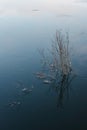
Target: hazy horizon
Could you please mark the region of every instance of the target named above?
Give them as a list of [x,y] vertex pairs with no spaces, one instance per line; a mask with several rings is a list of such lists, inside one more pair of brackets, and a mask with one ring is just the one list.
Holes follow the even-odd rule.
[[87,6],[86,5],[87,0],[82,1],[82,0],[60,0],[62,1],[58,0],[46,0],[42,1],[38,0],[34,1],[36,0],[29,1],[31,0],[21,0],[23,1],[19,0],[0,0],[0,15],[5,15],[10,14],[12,15],[17,14],[15,15],[20,14],[30,14],[33,9],[36,9],[42,11],[46,11],[57,12],[55,11],[62,12],[66,12],[75,11],[73,10],[78,9],[78,6],[81,2],[81,6],[85,6],[83,5]]

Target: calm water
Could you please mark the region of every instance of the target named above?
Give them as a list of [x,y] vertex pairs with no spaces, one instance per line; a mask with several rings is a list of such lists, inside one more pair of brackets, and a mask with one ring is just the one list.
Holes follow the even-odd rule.
[[[87,11],[87,7],[86,3],[84,4],[75,4],[71,7],[65,8],[61,7],[59,11],[56,6],[55,9],[44,10],[46,9],[31,10],[29,13],[27,11],[23,12],[19,12],[16,14],[0,14],[0,130],[67,130],[67,129],[71,130],[87,129],[87,25],[86,27],[87,21],[86,13]],[[33,75],[33,73],[41,70],[40,61],[40,56],[38,52],[38,48],[50,48],[52,41],[55,36],[56,29],[60,30],[61,28],[63,32],[69,32],[70,40],[70,44],[72,64],[74,72],[78,75],[73,79],[69,87],[69,95],[66,100],[66,96],[63,100],[63,104],[62,109],[58,107],[59,98],[58,97],[58,93],[53,90],[49,85],[45,85]],[[32,92],[26,95],[23,95],[22,90],[25,87],[32,89]],[[15,102],[20,104],[15,104]],[[33,89],[32,87],[33,84]]]

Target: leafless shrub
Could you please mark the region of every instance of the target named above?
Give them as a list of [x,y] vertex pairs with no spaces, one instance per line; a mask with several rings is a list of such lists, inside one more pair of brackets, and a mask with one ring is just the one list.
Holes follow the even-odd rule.
[[56,31],[56,37],[54,42],[53,40],[52,49],[53,63],[53,64],[58,71],[61,71],[62,75],[68,75],[70,73],[71,69],[71,64],[69,54],[69,36],[67,32],[65,36],[63,35],[62,34],[60,31]]
[[43,66],[47,67],[47,68],[51,73],[51,75],[53,71],[53,73],[57,72],[55,73],[60,73],[62,75],[68,75],[71,71],[72,70],[71,65],[70,57],[69,52],[69,35],[67,32],[64,36],[61,32],[62,31],[58,31],[57,29],[55,39],[56,40],[52,41],[51,50],[48,51],[50,52],[49,55],[50,55],[49,58],[46,54],[45,50],[43,49],[39,49],[39,52],[41,56],[41,62]]

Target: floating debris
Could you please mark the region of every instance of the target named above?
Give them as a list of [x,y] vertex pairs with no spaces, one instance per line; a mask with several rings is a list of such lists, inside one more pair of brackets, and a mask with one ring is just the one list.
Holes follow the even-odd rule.
[[41,72],[37,72],[36,74],[35,72],[36,77],[40,79],[42,79],[46,78],[46,75],[45,74]]
[[44,79],[45,77],[46,76],[39,75],[35,76],[40,79]]
[[28,93],[32,92],[32,90],[28,88],[23,88],[22,91],[24,94],[30,94]]
[[50,84],[53,83],[49,80],[44,80],[43,83],[46,84]]
[[14,102],[7,104],[11,107],[19,106],[21,103],[20,101],[14,101]]
[[40,11],[38,9],[34,9],[31,11]]

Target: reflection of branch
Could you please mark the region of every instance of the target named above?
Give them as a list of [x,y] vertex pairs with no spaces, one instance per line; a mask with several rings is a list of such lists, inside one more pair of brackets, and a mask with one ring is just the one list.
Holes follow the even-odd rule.
[[67,95],[65,96],[69,97],[69,88],[71,83],[75,77],[75,75],[74,75],[70,78],[71,75],[67,75],[69,76],[62,77],[62,79],[60,84],[61,85],[57,87],[59,88],[58,91],[58,100],[57,107],[63,107],[63,105],[65,97],[64,97],[66,93]]

